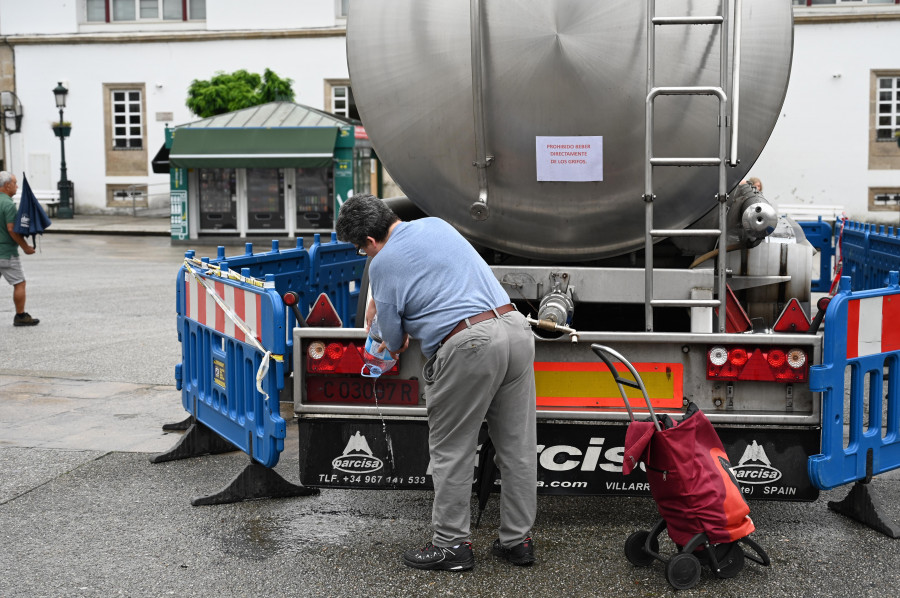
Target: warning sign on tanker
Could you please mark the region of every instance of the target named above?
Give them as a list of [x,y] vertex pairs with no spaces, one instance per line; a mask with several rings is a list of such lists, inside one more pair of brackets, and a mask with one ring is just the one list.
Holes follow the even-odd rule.
[[548,137],[539,136],[536,139],[536,169],[538,181],[557,181],[580,182],[603,181],[603,136]]

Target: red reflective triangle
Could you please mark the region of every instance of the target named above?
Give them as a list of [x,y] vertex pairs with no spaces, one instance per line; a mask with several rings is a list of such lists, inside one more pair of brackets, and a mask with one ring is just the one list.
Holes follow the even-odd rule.
[[337,365],[336,371],[339,373],[351,373],[355,374],[359,373],[364,365],[361,349],[356,346],[352,341],[347,346],[341,359]]
[[809,331],[810,326],[810,322],[807,316],[801,307],[799,302],[796,298],[792,298],[785,306],[783,310],[777,319],[773,329],[776,332],[796,332],[803,333]]
[[771,368],[765,356],[760,349],[755,349],[749,358],[743,369],[740,371],[739,379],[743,380],[776,381]]
[[307,323],[310,327],[342,327],[342,321],[327,294],[321,293],[317,299],[313,307],[310,311],[306,319]]
[[[730,286],[726,285],[726,333],[738,333],[750,330],[752,326],[749,318],[746,312],[737,299]],[[714,309],[716,315],[718,315],[718,309]]]

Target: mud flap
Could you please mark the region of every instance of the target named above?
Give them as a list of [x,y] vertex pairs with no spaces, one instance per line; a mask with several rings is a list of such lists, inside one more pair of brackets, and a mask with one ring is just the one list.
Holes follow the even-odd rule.
[[[391,489],[433,489],[429,466],[427,421],[421,420],[370,420],[330,418],[301,418],[298,423],[300,480],[303,486],[325,488]],[[627,477],[621,474],[626,426],[619,424],[576,424],[538,423],[538,478],[538,494],[650,496],[645,474],[639,469]],[[819,450],[820,434],[816,428],[740,428],[716,427],[745,499],[814,501],[820,493],[810,482],[806,470],[807,458]],[[480,455],[473,455],[474,482],[481,482],[479,467]],[[501,484],[498,478],[489,490],[498,492]],[[478,487],[479,499],[488,489]],[[488,440],[483,429],[480,443]]]

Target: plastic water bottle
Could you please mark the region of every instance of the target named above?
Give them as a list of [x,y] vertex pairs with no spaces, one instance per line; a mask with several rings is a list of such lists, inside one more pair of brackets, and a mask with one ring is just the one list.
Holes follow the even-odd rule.
[[393,367],[396,361],[385,346],[382,352],[378,352],[378,347],[382,344],[383,340],[378,325],[376,315],[371,322],[368,336],[365,344],[364,359],[365,363],[361,371],[361,375],[367,377],[376,378]]

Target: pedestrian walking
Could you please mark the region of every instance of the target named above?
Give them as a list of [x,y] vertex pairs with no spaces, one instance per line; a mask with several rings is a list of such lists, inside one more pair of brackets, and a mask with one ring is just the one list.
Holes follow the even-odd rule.
[[403,552],[402,563],[418,569],[468,570],[474,566],[475,558],[470,538],[471,500],[474,470],[473,463],[481,423],[486,419],[502,480],[499,538],[493,542],[492,553],[517,565],[531,565],[535,559],[531,530],[536,514],[536,397],[534,371],[534,338],[527,320],[510,304],[509,297],[479,254],[453,227],[437,217],[402,222],[383,201],[369,194],[349,198],[340,210],[336,226],[338,238],[356,245],[360,253],[370,257],[369,274],[373,300],[367,308],[366,323],[376,314],[385,346],[395,355],[407,349],[409,336],[418,339],[427,361],[423,373],[429,430],[429,447],[435,491],[432,516],[433,538],[424,548]]
[[18,188],[16,176],[6,171],[0,171],[0,274],[13,288],[13,300],[16,312],[13,321],[13,326],[33,326],[38,324],[39,320],[32,317],[25,311],[26,299],[26,282],[18,251],[21,248],[27,256],[35,253],[35,249],[29,245],[24,237],[14,231],[14,226],[17,210],[12,198],[16,193]]

